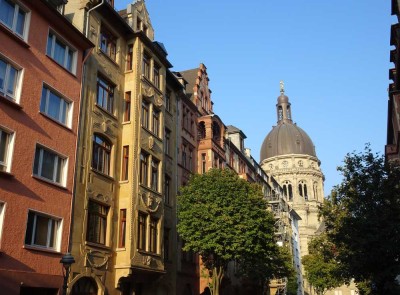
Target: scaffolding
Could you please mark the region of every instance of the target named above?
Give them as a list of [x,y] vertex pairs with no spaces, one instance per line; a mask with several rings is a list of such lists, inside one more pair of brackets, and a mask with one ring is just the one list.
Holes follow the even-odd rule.
[[[279,246],[290,245],[291,227],[290,222],[289,207],[282,193],[282,189],[279,185],[275,183],[274,188],[266,198],[269,206],[269,209],[273,215],[275,220],[275,235],[277,242]],[[286,278],[276,278],[269,281],[268,286],[268,295],[282,295],[286,294],[287,280]]]

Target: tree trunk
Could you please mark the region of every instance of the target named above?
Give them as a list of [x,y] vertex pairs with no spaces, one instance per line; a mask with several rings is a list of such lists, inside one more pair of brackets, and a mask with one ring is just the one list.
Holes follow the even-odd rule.
[[212,295],[219,295],[220,293],[220,289],[222,280],[224,276],[224,268],[221,266],[217,267],[214,267],[212,273],[212,280],[211,284],[210,289]]

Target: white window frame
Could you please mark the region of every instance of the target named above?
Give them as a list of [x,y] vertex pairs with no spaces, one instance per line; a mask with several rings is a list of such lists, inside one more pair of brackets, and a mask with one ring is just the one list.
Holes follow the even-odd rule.
[[[9,26],[1,20],[0,19],[0,24],[4,25],[6,27],[10,30],[16,35],[21,38],[25,41],[27,42],[30,23],[30,19],[31,15],[30,10],[25,7],[25,6],[20,4],[19,1],[9,0],[9,2],[11,2],[15,4],[13,20],[11,27]],[[25,12],[24,24],[23,29],[22,35],[16,31],[17,22],[17,18],[19,10],[21,10]],[[0,0],[0,3],[4,1],[6,0]]]
[[0,201],[0,242],[1,244],[3,229],[4,219],[6,207],[6,203],[2,201]]
[[[77,50],[72,46],[63,38],[53,30],[51,29],[50,28],[47,37],[46,54],[58,64],[73,74],[76,74],[77,60]],[[55,45],[57,40],[65,46],[64,60],[63,64],[59,63],[54,57],[54,55]],[[72,62],[71,69],[67,68],[68,54],[70,51],[73,53],[72,58]],[[49,42],[51,42],[50,54],[49,52],[48,52]],[[50,39],[50,34],[52,35]]]
[[[45,249],[60,252],[62,235],[62,230],[63,222],[62,218],[58,217],[35,210],[30,209],[28,210],[27,219],[25,237],[24,242],[26,246]],[[36,229],[37,216],[44,217],[55,221],[56,231],[57,231],[54,237],[55,241],[54,242],[54,248],[49,245],[50,241],[51,231],[51,224],[52,223],[48,222],[47,234],[46,245],[39,245],[34,243],[35,238],[36,236],[36,232],[35,227]],[[34,214],[34,218],[32,228],[28,228],[29,213],[31,212]],[[29,229],[32,231],[31,241],[27,243],[26,239],[28,238],[26,236]]]
[[[6,72],[4,80],[5,81],[3,90],[0,87],[0,96],[2,96],[18,104],[19,104],[20,100],[23,76],[24,71],[23,68],[5,56],[1,54],[0,55],[0,60],[1,60],[6,63]],[[17,69],[17,74],[15,83],[14,94],[12,95],[8,94],[7,91],[9,81],[10,69],[12,66],[16,71]]]
[[1,141],[1,136],[3,132],[8,134],[8,142],[6,145],[6,149],[5,162],[0,162],[0,171],[6,172],[10,173],[11,169],[12,162],[12,158],[14,146],[15,136],[15,132],[7,128],[0,125],[0,139]]
[[[54,184],[59,185],[65,187],[66,185],[67,173],[68,161],[68,157],[60,154],[52,149],[51,149],[40,144],[36,144],[34,154],[35,154],[33,166],[33,174],[34,176]],[[53,175],[52,179],[42,176],[43,162],[43,154],[44,150],[55,155],[56,157]],[[62,165],[60,173],[60,182],[56,182],[56,175],[58,167],[58,159],[61,158],[62,160]],[[37,173],[35,173],[36,151],[38,149],[40,149],[38,162]]]
[[[71,100],[67,98],[58,91],[51,87],[45,83],[43,83],[41,100],[40,103],[40,112],[51,119],[69,128],[71,128],[72,124],[72,120],[73,104],[72,100]],[[48,113],[48,108],[50,92],[57,96],[59,99],[65,101],[67,106],[67,110],[65,110],[65,123],[58,119],[60,118],[55,118],[49,114]],[[43,112],[41,109],[43,96],[43,90],[46,89],[46,96],[45,98],[46,100]],[[62,111],[64,111],[63,104],[60,104],[60,116]]]

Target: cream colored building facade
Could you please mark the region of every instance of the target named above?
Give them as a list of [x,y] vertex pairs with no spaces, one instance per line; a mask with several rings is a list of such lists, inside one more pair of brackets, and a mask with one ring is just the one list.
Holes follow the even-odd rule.
[[[175,294],[176,253],[171,253],[176,244],[175,233],[176,222],[175,203],[170,201],[176,196],[176,180],[173,176],[168,179],[168,204],[166,198],[165,174],[176,175],[176,154],[165,157],[165,137],[168,126],[170,148],[176,145],[176,86],[167,92],[167,72],[171,65],[166,58],[167,53],[162,43],[154,41],[154,33],[144,1],[133,1],[125,10],[117,12],[113,6],[113,1],[89,1],[69,0],[64,13],[96,46],[86,65],[80,123],[81,128],[79,136],[74,205],[74,220],[70,250],[76,261],[72,266],[68,290],[69,294],[141,294]],[[167,264],[171,271],[166,272]]]

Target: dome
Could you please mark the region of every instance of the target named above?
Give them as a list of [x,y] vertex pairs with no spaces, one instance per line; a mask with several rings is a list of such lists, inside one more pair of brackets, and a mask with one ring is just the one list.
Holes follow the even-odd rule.
[[305,131],[296,125],[290,122],[282,122],[274,127],[265,138],[261,147],[260,158],[260,162],[268,158],[280,155],[293,154],[303,154],[312,156],[316,157],[314,145],[312,141]]
[[260,156],[260,162],[268,158],[280,155],[297,154],[308,155],[316,157],[314,145],[310,138],[305,131],[292,122],[291,111],[291,105],[288,98],[284,93],[283,83],[281,80],[281,93],[277,100],[277,113],[278,119],[277,126],[275,126],[265,138],[261,147]]
[[288,103],[289,101],[288,97],[286,95],[282,94],[278,97],[278,103]]

